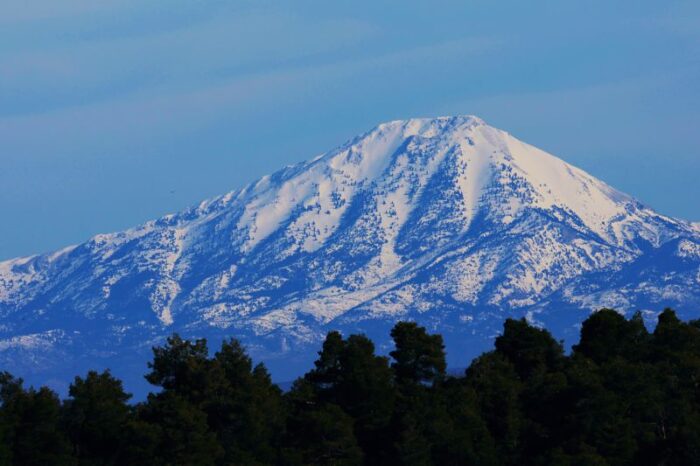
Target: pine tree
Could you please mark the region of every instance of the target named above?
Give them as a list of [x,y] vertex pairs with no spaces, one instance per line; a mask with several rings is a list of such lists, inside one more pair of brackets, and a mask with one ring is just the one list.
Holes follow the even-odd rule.
[[[182,464],[213,464],[224,455],[224,450],[220,444],[215,431],[211,429],[206,407],[214,395],[224,390],[223,371],[209,358],[207,342],[204,338],[191,342],[175,334],[169,338],[164,346],[153,348],[154,358],[148,365],[151,370],[145,377],[149,382],[163,388],[162,393],[150,394],[146,402],[138,406],[138,419],[141,423],[132,424],[132,434],[140,440],[139,449],[153,451],[156,456],[156,462]],[[155,448],[148,444],[152,441],[156,442]]]
[[644,326],[640,313],[636,313],[632,319],[628,321],[616,311],[608,309],[603,309],[594,313],[582,323],[580,342],[573,347],[574,352],[584,355],[599,364],[617,357],[623,357],[629,359],[641,358],[643,350],[649,338],[648,332]]
[[446,367],[445,354],[443,340],[441,335],[431,335],[427,333],[426,329],[413,322],[398,322],[391,331],[391,336],[394,341],[395,349],[390,354],[394,361],[391,366],[394,371],[398,385],[424,384],[431,385],[440,381],[445,375]]
[[506,319],[503,334],[496,338],[495,343],[496,351],[504,355],[514,366],[516,371],[523,380],[533,376],[537,373],[543,373],[549,370],[556,370],[561,368],[564,361],[562,344],[555,341],[548,331],[531,326],[525,319],[516,320],[512,319]]
[[167,391],[156,395],[150,394],[147,402],[139,407],[138,414],[140,420],[158,427],[150,432],[156,442],[156,447],[152,450],[155,455],[154,464],[176,464],[198,466],[205,466],[214,465],[224,456],[224,451],[217,439],[216,434],[209,430],[206,414],[183,397],[173,391]]
[[0,423],[3,427],[5,440],[4,456],[14,464],[30,466],[57,465],[71,465],[76,463],[71,456],[69,442],[61,428],[60,421],[61,407],[59,398],[54,392],[44,386],[38,390],[31,388],[24,390],[21,379],[16,379],[4,372],[0,377]]
[[481,414],[476,391],[461,378],[448,378],[444,383],[434,389],[431,399],[431,411],[433,415],[429,423],[429,439],[432,445],[431,454],[434,464],[476,464],[485,466],[500,464],[494,441]]
[[281,464],[296,465],[358,465],[363,463],[363,453],[358,443],[354,432],[353,419],[338,405],[318,400],[313,386],[308,380],[302,378],[297,380],[291,390],[286,396],[290,411],[288,421],[284,452],[281,460]]
[[7,465],[12,464],[14,453],[14,432],[16,424],[16,419],[9,410],[8,406],[16,395],[23,390],[22,385],[22,380],[14,377],[9,372],[0,372],[0,464]]
[[81,465],[116,465],[121,463],[120,453],[125,447],[124,430],[129,420],[130,410],[127,402],[132,396],[124,392],[121,381],[117,380],[107,371],[100,374],[91,370],[85,378],[77,377],[69,389],[70,399],[64,403],[64,423],[72,445],[73,453]]
[[199,339],[192,342],[182,339],[179,335],[175,334],[167,340],[166,345],[153,348],[153,361],[148,364],[150,371],[145,377],[148,382],[154,385],[162,387],[165,391],[172,391],[196,405],[202,402],[206,397],[208,391],[212,389],[212,377],[211,362],[208,356],[208,348],[206,339]]
[[315,399],[324,403],[332,403],[339,406],[355,420],[354,431],[360,445],[365,453],[365,463],[370,464],[381,464],[385,462],[389,453],[386,447],[389,440],[389,423],[391,419],[396,395],[392,380],[392,374],[387,358],[375,355],[374,343],[363,335],[351,335],[345,341],[338,332],[330,332],[325,340],[314,369],[305,376],[306,381],[313,387]]
[[224,342],[212,361],[213,378],[218,378],[217,382],[212,385],[218,388],[211,392],[201,407],[207,412],[210,426],[218,434],[220,442],[225,448],[225,462],[240,464],[271,463],[276,460],[284,424],[285,413],[281,392],[277,386],[273,384],[264,365],[259,364],[253,368],[252,361],[238,341],[233,339]]
[[423,420],[417,419],[415,414],[405,409],[400,409],[396,414],[392,424],[395,437],[393,444],[394,454],[394,464],[405,466],[428,466],[433,464],[431,453],[431,445],[429,440],[426,435]]
[[399,464],[432,464],[431,444],[435,439],[433,422],[439,417],[439,408],[435,402],[435,392],[445,378],[446,368],[444,345],[441,336],[428,334],[425,328],[411,322],[398,322],[390,332],[396,347],[390,354],[394,361],[391,365],[396,383],[398,395],[392,420],[394,454]]
[[524,422],[523,415],[520,405],[520,395],[523,389],[521,381],[511,362],[500,353],[493,351],[476,358],[466,371],[466,383],[474,391],[480,414],[496,444],[500,464],[517,464],[518,453],[521,446],[521,430]]

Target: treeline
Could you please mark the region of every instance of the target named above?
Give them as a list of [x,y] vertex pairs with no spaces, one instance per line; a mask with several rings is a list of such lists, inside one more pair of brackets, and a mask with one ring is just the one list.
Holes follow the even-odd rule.
[[681,322],[670,309],[661,313],[655,330],[649,334],[639,313],[629,320],[608,309],[591,315],[582,325],[580,341],[569,356],[548,331],[531,326],[524,320],[507,320],[493,350],[474,360],[462,377],[447,376],[443,338],[413,323],[400,322],[390,331],[396,347],[387,357],[377,355],[372,341],[362,335],[328,334],[314,367],[285,394],[272,382],[265,366],[253,363],[237,340],[225,341],[212,357],[205,340],[187,341],[175,335],[155,351],[146,379],[160,389],[141,403],[130,404],[121,382],[107,372],[76,377],[64,402],[48,388],[24,388],[21,381],[6,373],[0,375],[0,464],[33,465],[356,465],[700,465],[700,321]]

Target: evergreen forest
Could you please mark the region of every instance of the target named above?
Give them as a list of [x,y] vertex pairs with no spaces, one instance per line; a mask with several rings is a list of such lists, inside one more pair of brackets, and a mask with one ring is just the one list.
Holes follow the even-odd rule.
[[206,340],[186,340],[175,334],[154,350],[145,377],[154,388],[145,401],[135,403],[110,371],[88,373],[74,378],[65,401],[49,388],[24,387],[23,381],[6,372],[0,374],[0,464],[7,465],[383,465],[555,465],[560,466],[647,465],[700,465],[700,321],[682,322],[671,309],[660,313],[653,331],[646,329],[640,312],[628,319],[611,309],[594,312],[581,326],[579,342],[568,351],[550,333],[523,320],[507,319],[493,349],[470,362],[462,374],[447,373],[443,338],[412,322],[398,322],[390,332],[395,346],[388,356],[378,354],[372,341],[364,335],[327,334],[313,367],[285,392],[273,383],[264,365],[254,363],[237,339],[226,340],[219,348],[209,348]]

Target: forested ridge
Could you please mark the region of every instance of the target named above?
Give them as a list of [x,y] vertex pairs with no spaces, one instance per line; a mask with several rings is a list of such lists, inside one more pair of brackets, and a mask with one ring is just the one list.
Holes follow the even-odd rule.
[[447,375],[443,339],[412,322],[400,322],[390,331],[395,345],[388,357],[377,355],[373,342],[363,335],[328,334],[312,370],[300,377],[286,394],[273,383],[264,365],[254,363],[236,339],[225,341],[212,355],[205,339],[190,341],[175,335],[155,350],[145,378],[155,387],[144,402],[132,403],[121,382],[107,371],[76,377],[64,401],[48,388],[27,388],[9,373],[0,373],[0,465],[345,465],[700,465],[700,321],[681,322],[671,309],[661,313],[654,331],[648,331],[639,312],[628,320],[613,310],[604,309],[591,315],[581,326],[580,340],[569,353],[548,331],[519,320],[507,319],[493,350],[473,360],[462,376]]

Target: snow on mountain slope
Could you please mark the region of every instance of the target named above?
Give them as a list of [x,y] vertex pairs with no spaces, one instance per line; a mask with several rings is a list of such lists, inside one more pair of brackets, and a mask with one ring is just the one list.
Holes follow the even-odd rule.
[[[124,232],[97,236],[87,242],[55,253],[0,262],[0,363],[29,362],[36,376],[68,377],[66,361],[74,368],[119,364],[125,352],[139,365],[148,357],[148,347],[173,331],[216,338],[234,334],[243,340],[254,354],[292,371],[295,350],[308,352],[330,328],[379,334],[398,318],[413,318],[451,335],[458,351],[479,352],[508,315],[525,315],[572,329],[590,309],[613,303],[623,311],[669,305],[696,312],[700,294],[700,231],[696,225],[660,215],[588,174],[485,123],[474,116],[394,121],[382,125],[311,161],[288,167],[234,192]],[[658,265],[659,275],[643,275]]]

